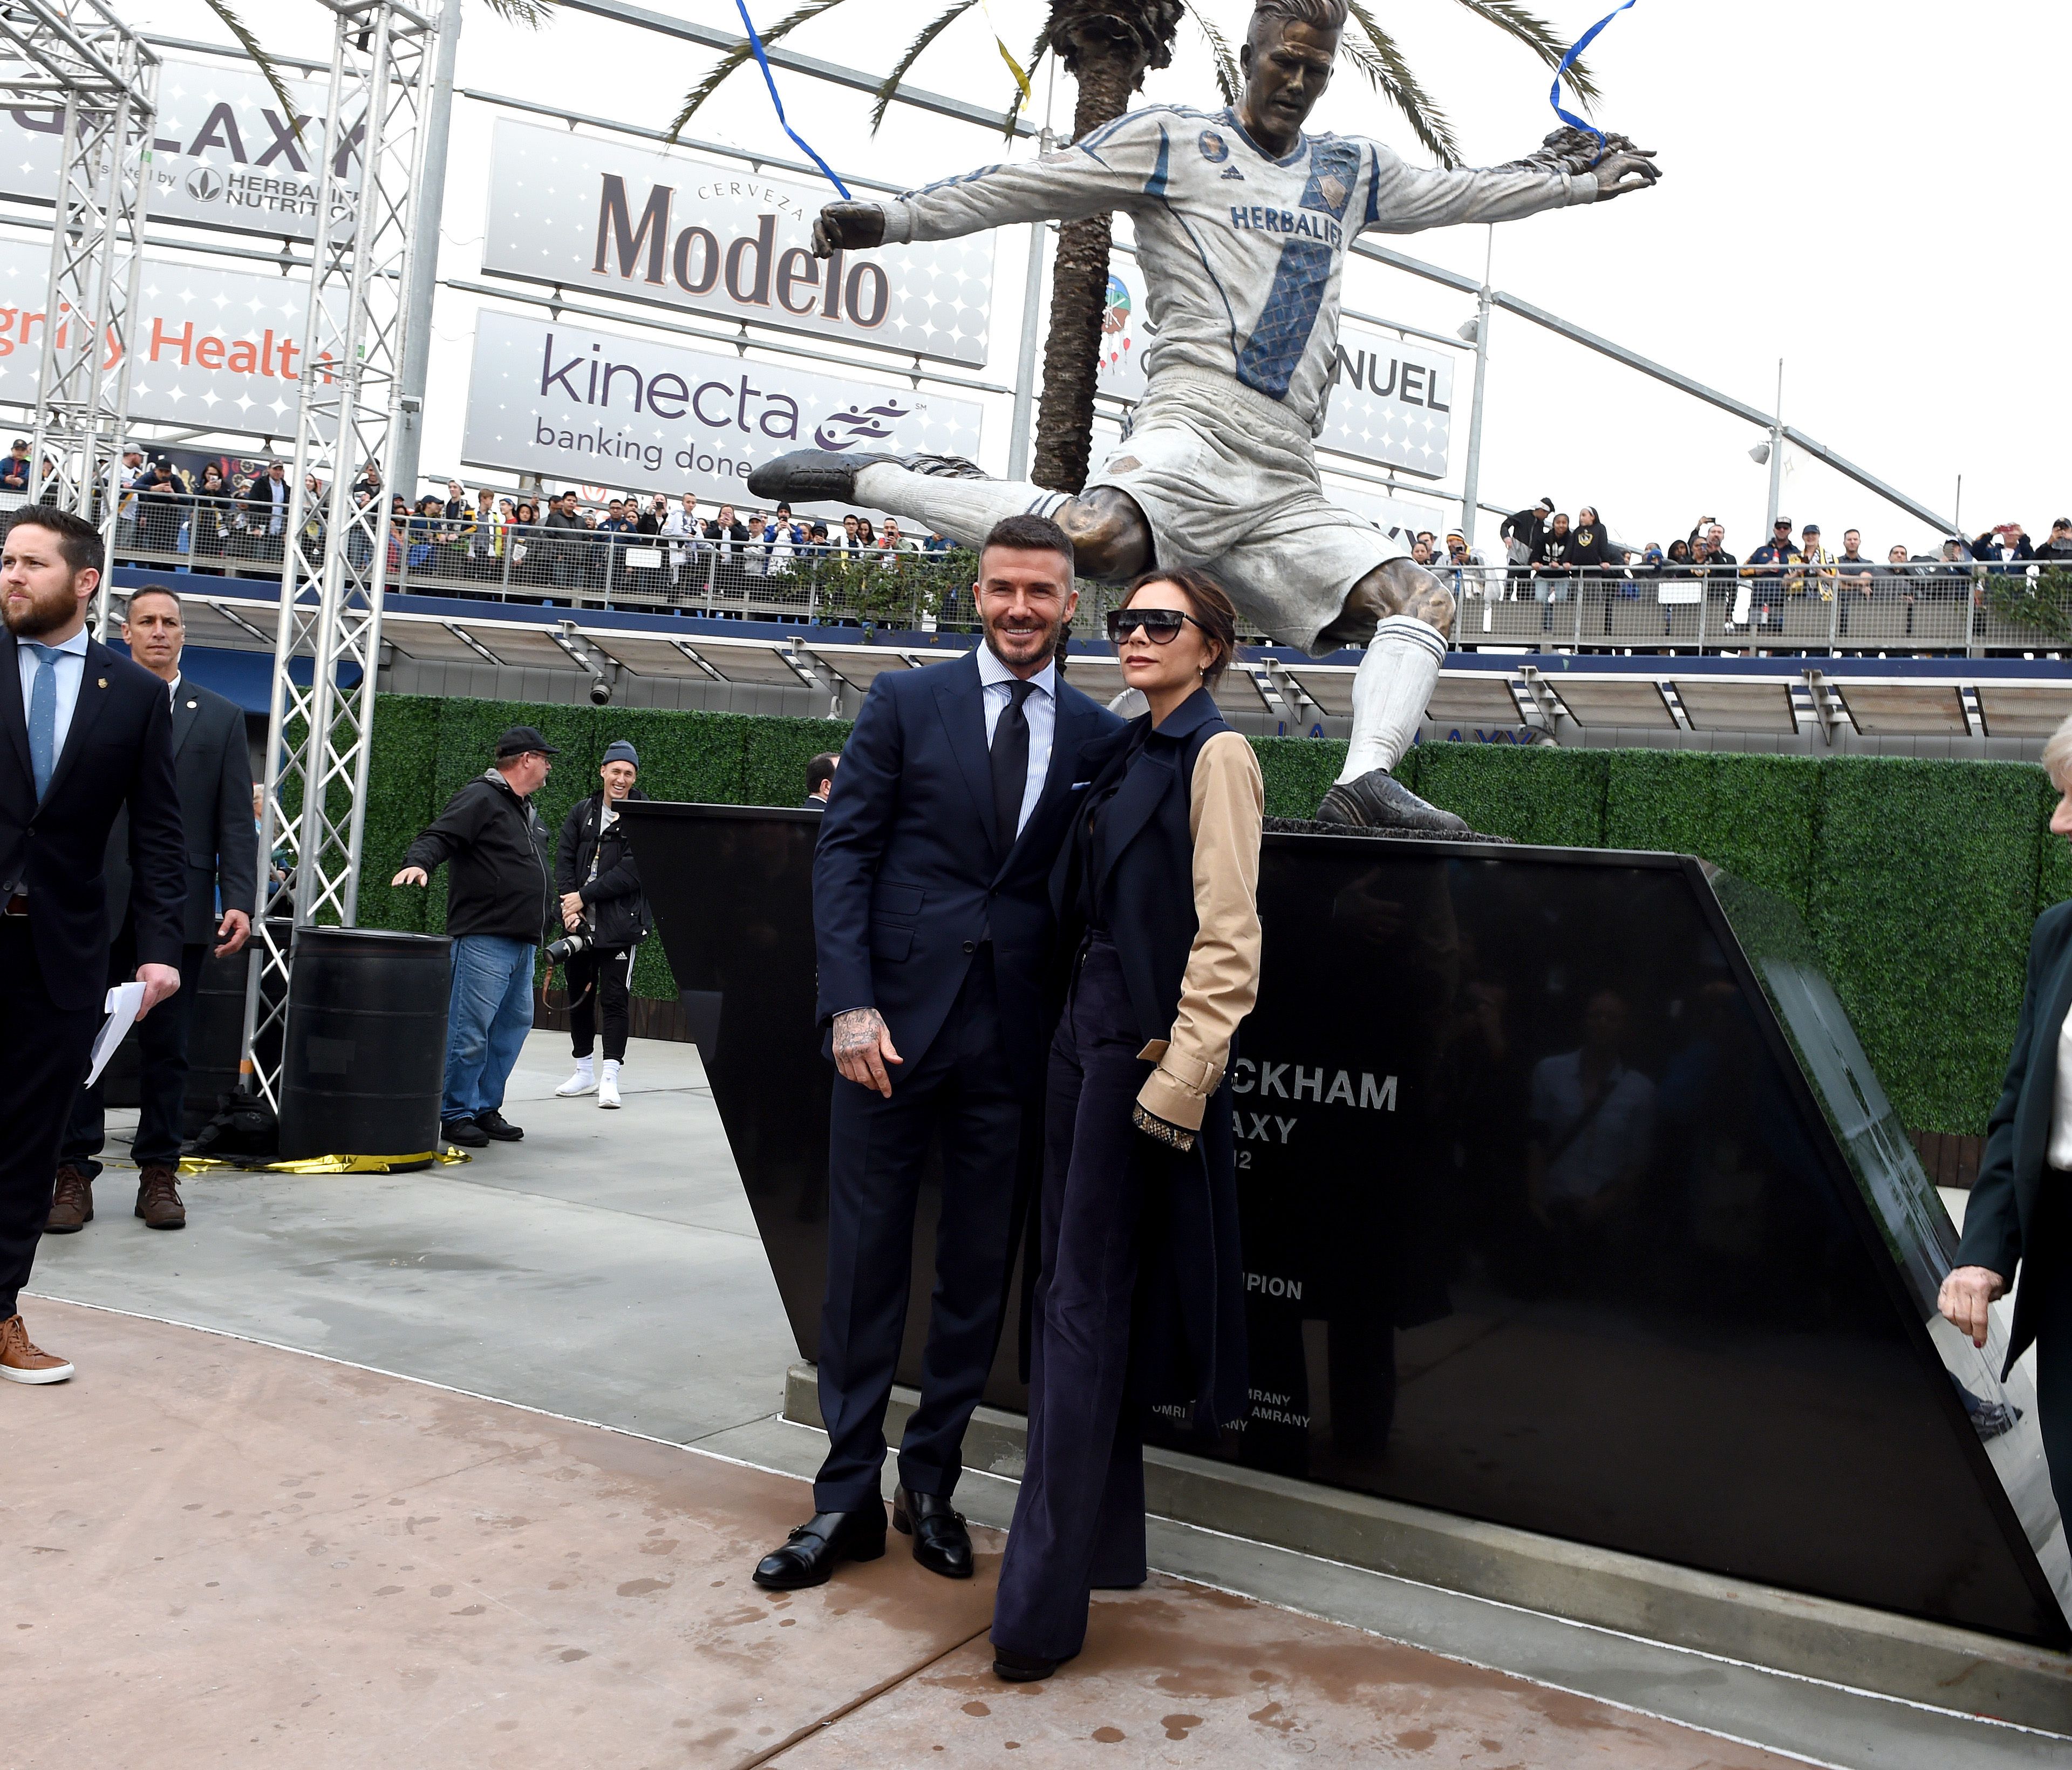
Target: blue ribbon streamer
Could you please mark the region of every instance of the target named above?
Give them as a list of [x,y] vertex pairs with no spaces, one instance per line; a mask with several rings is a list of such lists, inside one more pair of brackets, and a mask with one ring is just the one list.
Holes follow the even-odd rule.
[[746,0],[736,0],[737,8],[746,31],[750,49],[761,69],[781,126],[791,140],[825,175],[845,201],[853,200],[848,187],[822,158],[789,124],[775,82],[763,40],[747,11]]
[[1561,80],[1593,41],[1618,15],[1637,3],[1637,0],[1624,0],[1624,3],[1591,27],[1564,54],[1558,67],[1550,91],[1550,102],[1558,117],[1567,126],[1590,134],[1596,138],[1598,147],[1597,158],[1601,159],[1606,144],[1605,132],[1564,107],[1561,100]]

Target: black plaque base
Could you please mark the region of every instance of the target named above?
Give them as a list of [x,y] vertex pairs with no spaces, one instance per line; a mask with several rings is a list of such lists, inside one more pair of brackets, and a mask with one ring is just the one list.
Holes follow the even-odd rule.
[[[1165,1439],[1254,1467],[1681,1565],[2054,1646],[2071,1645],[2072,1567],[2044,1469],[2033,1393],[1934,1318],[1932,1299],[1955,1236],[1787,906],[1684,857],[1279,834],[1268,836],[1260,897],[1266,932],[1263,992],[1233,1064],[1252,1341],[1252,1416],[1219,1442]],[[802,1355],[816,1357],[823,1263],[829,1069],[817,1052],[809,880],[815,813],[645,804],[629,810],[663,935]],[[902,1381],[915,1381],[931,1267],[933,1200],[923,1201]],[[1011,1332],[997,1360],[988,1402],[1022,1408]]]

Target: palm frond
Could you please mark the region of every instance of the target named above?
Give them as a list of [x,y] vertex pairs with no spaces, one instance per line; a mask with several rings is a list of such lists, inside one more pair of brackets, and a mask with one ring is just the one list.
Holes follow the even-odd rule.
[[[753,51],[746,40],[724,53],[711,71],[690,93],[668,131],[666,140],[673,143],[684,126],[733,72],[753,59]],[[794,12],[759,35],[766,46],[780,39],[800,26],[841,3],[843,0],[807,0]]]
[[[1546,21],[1513,0],[1457,0],[1457,3],[1527,47],[1550,68],[1558,68],[1568,46]],[[1564,77],[1579,101],[1587,106],[1601,96],[1601,90],[1585,64],[1579,59]]]
[[224,0],[208,0],[208,9],[218,18],[265,78],[271,90],[283,107],[282,113],[292,126],[297,115],[281,72],[251,31]]
[[1403,114],[1419,142],[1446,167],[1462,164],[1459,147],[1449,119],[1418,80],[1394,39],[1380,27],[1363,0],[1348,0],[1350,13],[1359,29],[1359,36],[1348,36],[1342,47],[1376,90]]
[[947,10],[924,27],[907,47],[877,93],[870,120],[873,134],[878,130],[900,84],[920,56],[950,25],[977,5],[979,0],[954,0]]
[[1194,0],[1182,0],[1186,13],[1206,38],[1214,58],[1217,82],[1225,104],[1235,106],[1240,100],[1244,80],[1239,63],[1223,32]]
[[543,28],[553,15],[554,0],[485,0],[490,10],[506,22],[522,24],[535,29]]
[[[1051,23],[1048,17],[1039,31],[1026,64],[1032,84],[1042,59],[1050,47]],[[1025,101],[1018,83],[1014,88],[1004,119],[1005,137],[1009,142],[1013,141]]]

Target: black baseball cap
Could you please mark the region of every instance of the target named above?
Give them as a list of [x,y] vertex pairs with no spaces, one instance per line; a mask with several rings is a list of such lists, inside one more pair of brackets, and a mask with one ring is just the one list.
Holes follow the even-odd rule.
[[500,761],[532,751],[551,756],[561,753],[557,747],[549,744],[538,729],[528,726],[516,726],[507,730],[498,740],[496,755]]

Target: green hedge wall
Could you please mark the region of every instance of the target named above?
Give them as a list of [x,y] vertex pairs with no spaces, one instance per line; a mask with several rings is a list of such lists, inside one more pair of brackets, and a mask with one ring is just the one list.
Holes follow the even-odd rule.
[[[1415,748],[1396,772],[1415,790],[1487,832],[1531,843],[1696,853],[1786,899],[1799,912],[1876,1068],[1906,1125],[1922,1130],[1979,1134],[1995,1100],[2018,1010],[2029,928],[2041,909],[2072,895],[2072,851],[2045,827],[2056,800],[2041,769],[2025,764],[1433,743]],[[594,784],[603,747],[623,736],[640,752],[642,788],[655,799],[792,806],[803,796],[804,763],[819,750],[839,748],[848,728],[842,722],[693,712],[528,705],[388,695],[378,701],[360,909],[366,924],[434,932],[444,926],[444,891],[389,888],[408,843],[462,784],[489,764],[495,737],[511,723],[534,723],[562,749],[539,804],[553,828]],[[1256,739],[1272,816],[1308,817],[1343,763],[1343,743],[1302,739]],[[643,945],[633,981],[636,994],[668,1000],[676,992],[658,940]]]

